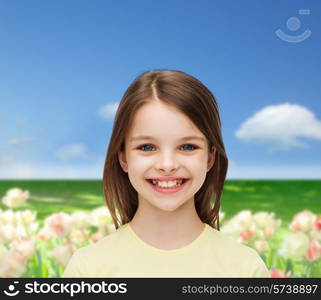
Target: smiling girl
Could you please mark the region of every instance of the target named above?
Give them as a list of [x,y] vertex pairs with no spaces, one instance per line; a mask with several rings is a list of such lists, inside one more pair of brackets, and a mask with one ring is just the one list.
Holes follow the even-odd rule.
[[219,230],[219,210],[228,164],[222,137],[218,105],[210,90],[195,78],[181,71],[167,70],[157,70],[143,73],[130,85],[119,104],[104,166],[103,185],[106,202],[117,230],[95,243],[79,249],[74,253],[65,270],[63,277],[270,277],[265,264],[255,250],[239,243],[222,234]]

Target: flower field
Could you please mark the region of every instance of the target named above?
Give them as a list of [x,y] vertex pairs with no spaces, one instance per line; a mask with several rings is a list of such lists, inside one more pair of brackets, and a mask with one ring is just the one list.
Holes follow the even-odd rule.
[[[0,185],[0,277],[60,277],[73,252],[78,248],[97,241],[115,230],[112,220],[104,203],[102,195],[96,192],[101,190],[101,182],[44,182],[2,181]],[[302,182],[294,184],[287,182],[256,182],[227,181],[222,198],[222,206],[220,214],[221,231],[232,239],[256,249],[263,259],[270,271],[272,277],[321,277],[321,215],[320,182]]]

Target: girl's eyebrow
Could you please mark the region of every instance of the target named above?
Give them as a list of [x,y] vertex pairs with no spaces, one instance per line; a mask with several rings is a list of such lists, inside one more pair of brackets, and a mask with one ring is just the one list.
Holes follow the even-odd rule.
[[[137,137],[133,137],[129,140],[132,142],[132,141],[141,140],[155,140],[155,138],[151,136],[135,136]],[[199,136],[195,136],[195,135],[193,136],[187,136],[180,139],[181,141],[190,140],[199,140],[205,142],[206,142],[204,138]]]

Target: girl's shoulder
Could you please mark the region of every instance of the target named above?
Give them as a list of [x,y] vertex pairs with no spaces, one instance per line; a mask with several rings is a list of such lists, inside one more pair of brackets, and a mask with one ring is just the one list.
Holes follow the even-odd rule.
[[104,237],[100,240],[95,243],[87,245],[77,249],[73,254],[70,259],[63,273],[62,277],[91,277],[89,276],[96,277],[93,275],[97,274],[97,268],[99,268],[108,257],[112,257],[113,259],[117,259],[117,255],[121,255],[121,250],[126,244],[126,232],[122,226]]
[[257,258],[258,254],[254,249],[249,246],[246,245],[239,242],[233,238],[229,236],[223,232],[216,229],[208,225],[209,228],[208,233],[209,231],[207,243],[214,249],[215,249],[216,254],[217,253],[223,252],[222,253],[225,257],[227,253],[230,253],[242,255],[244,257],[249,257],[249,259],[253,258],[253,257]]
[[208,230],[207,243],[207,248],[214,256],[216,260],[221,262],[230,269],[237,270],[236,274],[244,274],[245,277],[270,277],[269,272],[263,260],[257,251],[253,248],[247,245],[241,243],[231,237],[228,236],[224,233],[213,228],[209,226],[211,228]]
[[96,242],[77,249],[76,251],[79,255],[83,256],[92,257],[95,255],[105,254],[109,252],[113,252],[119,245],[125,242],[126,242],[126,225],[122,225],[122,226],[117,229],[118,230],[113,231]]

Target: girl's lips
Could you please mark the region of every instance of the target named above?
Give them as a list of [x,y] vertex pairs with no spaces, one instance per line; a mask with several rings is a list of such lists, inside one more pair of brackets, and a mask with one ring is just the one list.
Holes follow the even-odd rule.
[[154,190],[161,193],[168,194],[177,192],[181,190],[186,186],[186,182],[190,181],[188,180],[190,179],[183,179],[183,181],[181,185],[180,186],[168,187],[164,188],[157,185],[155,185],[152,183],[152,179],[146,179],[146,180],[151,186]]
[[182,180],[187,180],[190,178],[176,177],[171,176],[167,176],[165,177],[159,177],[151,178],[147,178],[147,180],[151,180],[152,182],[152,180],[163,181],[172,181],[184,179]]
[[[182,184],[189,180],[189,178],[179,178],[183,180],[182,183]],[[157,179],[155,179],[145,179],[152,184],[154,182],[152,181]],[[158,180],[161,181],[167,181],[165,180]],[[166,180],[169,181],[175,181],[173,180]],[[180,179],[175,179],[178,180]]]

